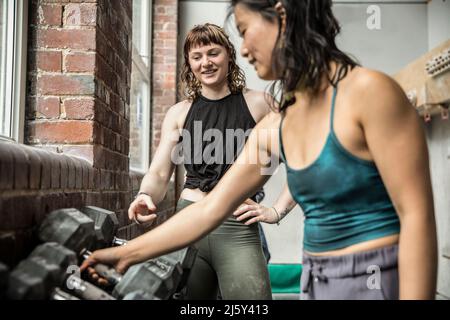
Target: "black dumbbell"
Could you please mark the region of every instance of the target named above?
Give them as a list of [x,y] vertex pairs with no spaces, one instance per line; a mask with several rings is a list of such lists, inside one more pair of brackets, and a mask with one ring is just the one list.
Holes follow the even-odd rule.
[[22,261],[21,261],[11,273],[9,277],[8,294],[8,298],[14,300],[45,300],[49,299],[54,300],[80,300],[63,291],[59,288],[57,286],[61,280],[61,269],[57,266],[53,264],[48,264],[43,258],[37,257],[31,257]]
[[[42,242],[56,242],[77,253],[85,260],[89,255],[87,248],[90,248],[96,237],[93,220],[78,210],[73,208],[63,209],[52,211],[44,220],[39,229],[39,237]],[[122,277],[122,275],[106,265],[98,264],[94,267],[97,272],[100,275],[113,285],[117,284]]]
[[119,226],[118,218],[114,212],[97,207],[91,206],[87,206],[80,209],[81,212],[90,218],[94,221],[95,235],[95,240],[92,245],[90,249],[95,250],[117,245],[118,246],[126,244],[126,240],[118,238],[116,236]]
[[[96,238],[97,245],[96,248],[99,249],[106,247],[113,246],[125,245],[128,241],[115,237],[119,225],[117,217],[114,212],[93,206],[80,208],[80,211],[87,215],[95,222]],[[167,254],[161,257],[166,257],[177,262],[181,265],[183,272],[179,285],[176,291],[181,291],[184,286],[186,285],[190,270],[194,263],[197,252],[197,248],[190,246],[183,249]]]
[[[116,215],[114,212],[93,206],[80,208],[80,211],[91,218],[95,222],[96,238],[96,248],[100,249],[111,246],[118,246],[127,244],[127,240],[121,239],[115,236],[118,229],[118,220]],[[197,250],[194,246],[190,246],[163,256],[167,256],[180,263],[183,270],[183,278],[187,277],[189,271],[192,267],[196,258]]]
[[[94,226],[94,221],[76,209],[63,209],[52,212],[43,222],[39,232],[39,236],[42,241],[54,241],[68,247],[76,252],[80,252],[84,259],[89,255],[89,251],[81,248],[91,247],[91,242],[96,236]],[[126,280],[112,294],[121,298],[126,294],[137,289],[141,289],[150,293],[158,292],[158,297],[165,299],[169,291],[174,291],[177,287],[182,271],[181,267],[177,262],[167,258],[164,263],[149,262],[146,266],[148,266],[148,272],[141,271],[146,274],[145,280],[140,274],[127,275]],[[118,273],[113,269],[107,266],[97,263],[94,267],[98,274],[108,280],[112,287],[118,286],[124,276]],[[136,283],[134,290],[129,290],[130,283]],[[164,264],[164,269],[160,270]],[[169,266],[170,263],[174,265]]]
[[175,292],[181,279],[182,271],[180,264],[167,257],[159,257],[130,267],[121,280],[114,288],[112,295],[120,300],[128,294],[140,290],[150,294],[160,299],[169,299]]
[[82,299],[89,300],[114,300],[114,298],[102,290],[86,281],[82,280],[80,276],[76,272],[80,270],[77,265],[77,258],[75,252],[57,243],[52,243],[48,242],[36,247],[30,255],[30,258],[38,257],[45,260],[48,265],[55,265],[59,267],[61,271],[61,276],[59,279],[58,285]]

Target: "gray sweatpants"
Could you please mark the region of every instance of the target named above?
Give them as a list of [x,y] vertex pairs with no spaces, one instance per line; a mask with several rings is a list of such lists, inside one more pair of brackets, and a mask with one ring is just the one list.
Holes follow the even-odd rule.
[[301,299],[308,300],[396,300],[399,296],[398,263],[398,245],[395,245],[373,250],[347,255],[332,257],[316,257],[303,253],[303,269],[301,277]]
[[[219,291],[223,300],[272,300],[269,274],[262,248],[257,223],[247,226],[242,222],[237,221],[234,217],[230,217],[220,226],[200,240],[195,245],[198,250],[197,257],[191,270],[186,288],[185,299],[190,300],[202,300],[217,299]],[[177,203],[176,213],[193,202],[181,199]]]

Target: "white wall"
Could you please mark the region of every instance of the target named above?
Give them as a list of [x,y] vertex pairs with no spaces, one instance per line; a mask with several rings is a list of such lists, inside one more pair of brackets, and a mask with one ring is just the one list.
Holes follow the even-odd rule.
[[[442,120],[437,116],[431,123],[427,125],[427,133],[430,156],[430,164],[432,177],[438,235],[439,248],[438,283],[439,298],[450,299],[450,197],[449,193],[450,187],[450,121]],[[428,18],[429,50],[450,39],[450,1],[436,0],[432,0],[428,6]]]
[[429,50],[437,46],[445,41],[450,38],[450,1],[446,0],[434,0],[429,3],[428,8],[428,23],[429,45]]

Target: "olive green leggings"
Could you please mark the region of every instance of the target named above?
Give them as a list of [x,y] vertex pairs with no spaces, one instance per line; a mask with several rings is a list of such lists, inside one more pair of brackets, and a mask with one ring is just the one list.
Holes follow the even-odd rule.
[[[247,226],[242,222],[237,221],[234,217],[230,217],[220,226],[195,244],[198,250],[197,257],[188,279],[185,298],[189,300],[196,300],[217,299],[219,292],[223,300],[265,300],[272,299],[270,283],[268,271],[262,248],[257,223]],[[176,213],[194,202],[181,199],[180,198],[177,205]]]

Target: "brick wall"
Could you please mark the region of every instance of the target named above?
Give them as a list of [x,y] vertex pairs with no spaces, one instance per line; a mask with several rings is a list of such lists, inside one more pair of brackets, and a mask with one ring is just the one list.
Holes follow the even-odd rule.
[[178,0],[154,0],[153,15],[153,51],[152,55],[153,63],[153,79],[152,104],[153,105],[152,114],[153,123],[152,128],[152,136],[153,140],[152,149],[152,155],[160,142],[161,123],[169,107],[175,104],[177,99],[177,89],[176,85],[177,73],[177,44],[178,22]]
[[[138,189],[143,176],[129,171],[130,101],[132,16],[132,0],[111,1],[103,0],[30,0],[29,17],[28,72],[25,142],[31,146],[0,142],[0,260],[13,265],[26,255],[37,244],[36,231],[43,218],[51,211],[58,208],[93,205],[116,211],[122,227],[119,232],[120,237],[133,238],[153,226],[138,227],[129,224],[126,213],[133,196]],[[175,102],[175,95],[171,96],[170,84],[175,94],[175,69],[172,75],[158,73],[159,60],[154,60],[152,69],[162,78],[155,78],[153,104],[159,106],[153,110],[153,125],[159,129],[163,111]],[[174,211],[175,198],[173,183],[164,201],[159,206],[160,212],[169,214],[160,216],[156,224],[162,223]],[[160,7],[168,8],[165,15],[172,15],[171,10],[176,10],[177,1],[155,1]],[[176,39],[175,24],[161,27],[171,29],[172,38]],[[169,35],[156,33],[158,28],[155,24],[155,40]],[[176,66],[175,51],[172,58],[167,57],[168,61]]]

